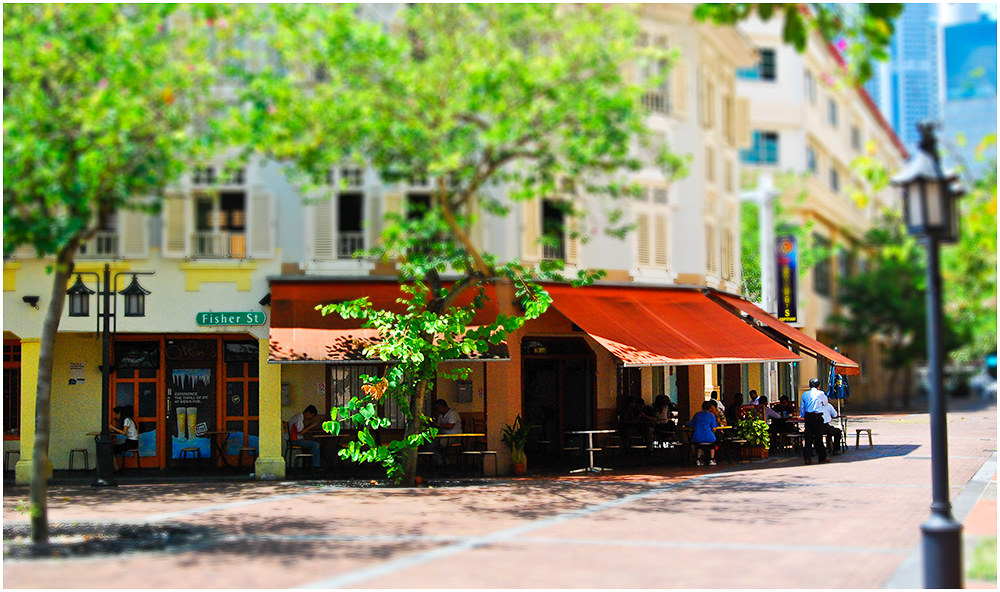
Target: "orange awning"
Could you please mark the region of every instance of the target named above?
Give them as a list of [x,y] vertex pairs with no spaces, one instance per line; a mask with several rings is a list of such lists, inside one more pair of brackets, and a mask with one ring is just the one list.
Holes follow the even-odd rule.
[[560,284],[544,284],[545,288],[553,298],[553,306],[607,349],[627,366],[787,362],[800,361],[799,356],[781,346],[729,313],[698,290],[671,288],[600,286],[577,288]]
[[835,365],[837,374],[850,375],[860,375],[860,368],[858,363],[837,352],[811,337],[786,324],[750,302],[734,296],[716,293],[713,297],[742,311],[774,332],[781,336],[775,338],[771,332],[763,331],[780,341],[786,340],[798,346],[804,351],[814,357],[823,358]]
[[[269,361],[285,363],[310,363],[358,362],[371,360],[362,351],[380,338],[376,329],[362,327],[363,319],[344,319],[335,313],[324,316],[314,308],[319,304],[351,301],[367,295],[376,309],[404,312],[406,307],[395,300],[408,297],[395,281],[373,280],[336,281],[328,278],[318,279],[305,277],[290,279],[280,278],[271,280],[271,325],[269,337]],[[491,345],[487,353],[462,359],[482,361],[510,359],[506,344]],[[487,292],[489,299],[485,307],[477,312],[475,321],[488,322],[496,318],[497,310],[492,286]],[[458,301],[463,304],[470,303],[474,294],[470,293]]]

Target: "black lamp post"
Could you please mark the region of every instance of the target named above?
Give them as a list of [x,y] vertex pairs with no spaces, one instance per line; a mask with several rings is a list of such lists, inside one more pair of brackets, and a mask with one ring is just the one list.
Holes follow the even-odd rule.
[[[124,316],[135,317],[144,316],[144,299],[150,292],[139,286],[137,275],[151,275],[155,272],[117,272],[112,280],[109,264],[104,264],[103,277],[93,272],[77,272],[77,282],[66,292],[69,297],[69,317],[89,317],[89,296],[96,293],[101,299],[98,304],[98,329],[102,335],[102,406],[101,433],[95,438],[97,456],[96,477],[92,485],[96,487],[116,486],[113,476],[114,439],[109,431],[110,405],[111,342],[112,321],[116,321],[117,300],[113,298],[120,275],[131,273],[133,277],[131,284],[119,293],[125,296]],[[98,285],[98,291],[90,290],[82,281],[82,275],[93,275]]]
[[937,151],[937,143],[932,122],[918,124],[921,140],[918,150],[904,168],[890,180],[892,184],[902,188],[904,217],[909,233],[923,241],[927,251],[927,289],[928,357],[929,366],[932,492],[931,517],[921,525],[923,546],[924,588],[963,588],[961,537],[962,525],[952,517],[949,488],[946,402],[942,386],[943,349],[941,340],[942,324],[941,283],[939,259],[939,244],[958,241],[957,199],[964,193],[956,184],[957,175],[943,173]]

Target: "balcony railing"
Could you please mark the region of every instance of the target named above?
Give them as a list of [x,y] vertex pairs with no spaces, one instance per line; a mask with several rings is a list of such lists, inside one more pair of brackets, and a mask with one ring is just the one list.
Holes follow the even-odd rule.
[[338,239],[338,258],[345,259],[352,258],[354,253],[359,250],[364,248],[364,237],[362,232],[340,232]]
[[550,245],[542,245],[542,259],[547,260],[565,260],[565,252],[564,245],[561,241],[558,245],[554,246]]
[[242,233],[218,232],[197,232],[192,235],[192,256],[198,258],[246,258],[246,235]]
[[642,102],[645,107],[654,113],[669,115],[671,111],[670,97],[668,91],[649,91],[644,94]]
[[116,231],[102,231],[80,246],[76,256],[83,258],[96,258],[100,259],[115,258],[119,257],[119,237]]

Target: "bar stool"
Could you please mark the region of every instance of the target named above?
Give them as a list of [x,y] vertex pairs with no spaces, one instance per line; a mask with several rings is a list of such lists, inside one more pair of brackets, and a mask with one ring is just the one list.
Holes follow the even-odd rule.
[[72,449],[69,453],[69,470],[74,470],[74,459],[77,454],[83,454],[84,470],[89,470],[89,454],[88,449]]
[[494,464],[494,476],[498,475],[497,462],[497,451],[489,450],[473,450],[469,451],[462,451],[466,459],[474,458],[478,458],[480,463],[480,473],[482,477],[486,477],[485,470],[485,458],[492,457]]
[[243,455],[245,454],[252,459],[258,455],[258,450],[254,447],[240,447],[238,455],[238,462],[239,466],[243,466]]
[[[138,448],[127,450],[122,453],[122,469],[125,465],[125,459],[129,456],[133,454],[136,462],[136,468],[141,470],[141,457]],[[199,453],[200,458],[200,450]]]
[[866,433],[868,437],[869,447],[873,449],[874,447],[872,437],[872,432],[871,428],[856,428],[856,449],[859,447],[860,439],[862,432]]
[[4,471],[8,470],[10,456],[14,454],[18,455],[18,460],[20,456],[20,450],[4,450]]
[[178,457],[182,462],[182,463],[186,468],[190,460],[195,459],[201,460],[201,452],[200,448],[194,447],[189,447],[181,449]]
[[[301,452],[293,455],[290,468],[294,469],[296,467],[304,472],[308,467],[312,467],[314,456],[312,453]],[[303,463],[304,459],[308,459],[310,464],[308,466]]]

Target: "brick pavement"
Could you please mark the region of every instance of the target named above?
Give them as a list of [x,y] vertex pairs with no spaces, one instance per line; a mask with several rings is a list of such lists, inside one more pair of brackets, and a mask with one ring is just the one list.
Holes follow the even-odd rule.
[[[799,458],[776,458],[748,464],[711,467],[658,467],[584,476],[551,475],[472,486],[407,489],[338,487],[324,482],[136,484],[101,491],[79,484],[51,488],[50,521],[168,522],[210,528],[217,538],[200,548],[95,559],[4,562],[4,585],[10,588],[278,588],[290,587],[449,588],[876,588],[907,581],[920,570],[910,562],[920,541],[919,524],[929,516],[930,490],[929,437],[926,414],[888,414],[854,419],[858,427],[873,427],[876,449],[855,448],[826,465],[804,466]],[[968,537],[996,533],[995,473],[997,424],[995,406],[949,412],[949,470],[957,518],[966,520]],[[25,521],[13,506],[27,495],[27,488],[9,487],[4,490],[4,523]],[[992,461],[993,498],[980,492],[965,502]]]

